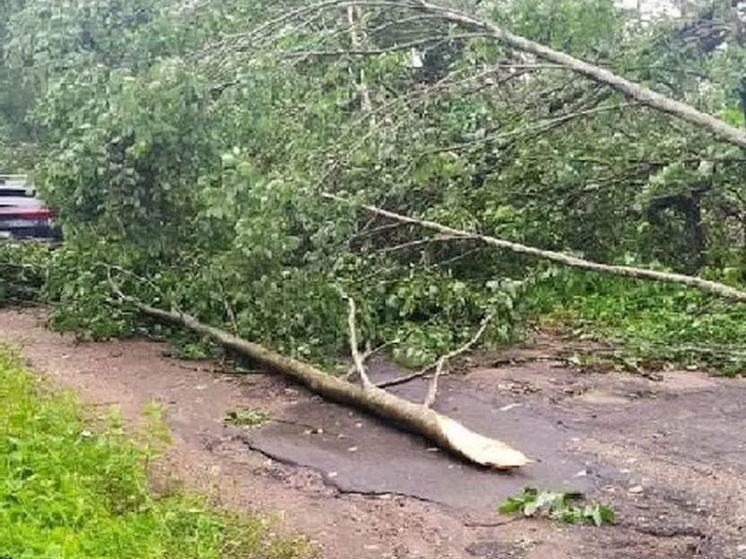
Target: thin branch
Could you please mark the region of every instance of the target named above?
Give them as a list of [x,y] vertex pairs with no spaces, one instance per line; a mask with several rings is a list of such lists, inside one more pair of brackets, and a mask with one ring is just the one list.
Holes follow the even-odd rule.
[[428,390],[425,398],[423,402],[423,407],[429,408],[432,406],[436,399],[439,386],[439,379],[442,373],[446,362],[442,356],[438,361],[433,375],[428,386]]
[[[375,348],[368,348],[361,356],[363,363],[367,362],[370,358],[377,354],[381,352],[385,349],[395,344],[399,343],[399,339],[394,339],[396,340],[391,340],[380,345]],[[347,372],[344,378],[349,381],[358,371],[358,366],[354,364]]]
[[424,15],[436,15],[448,22],[487,33],[496,40],[521,51],[532,54],[544,60],[561,65],[598,83],[604,84],[644,105],[704,129],[723,140],[746,149],[746,131],[731,125],[688,104],[678,101],[644,86],[626,79],[608,70],[510,32],[495,24],[464,12],[429,3],[425,0],[395,2],[382,0],[328,0],[292,12],[264,25],[260,29],[290,20],[301,15],[325,9],[329,7],[374,6],[414,10]]
[[[360,7],[352,5],[347,7],[347,18],[350,25],[350,36],[353,51],[362,51],[363,42],[358,30],[359,24],[362,20],[362,15]],[[370,91],[366,81],[366,77],[365,70],[361,68],[359,71],[359,83],[361,106],[362,111],[367,114],[372,112],[373,108]],[[374,125],[374,119],[370,122]]]
[[417,5],[421,11],[428,13],[441,14],[446,21],[489,32],[497,40],[524,52],[533,54],[540,58],[563,66],[594,81],[607,85],[642,104],[705,129],[727,142],[746,148],[746,132],[719,119],[701,111],[690,105],[670,98],[639,84],[630,81],[604,68],[584,61],[564,53],[514,34],[494,24],[465,13],[432,4],[424,0],[420,0]]
[[[337,145],[341,146],[344,140],[356,131],[357,127],[369,120],[373,123],[375,118],[381,114],[385,114],[398,105],[414,107],[414,101],[425,102],[438,91],[445,91],[489,76],[505,66],[501,63],[490,67],[483,71],[453,82],[454,74],[450,74],[433,85],[428,87],[410,92],[402,96],[396,97],[381,105],[369,113],[363,113],[362,116],[350,123],[337,139]],[[353,153],[367,142],[376,130],[375,126],[371,125],[365,134],[361,135],[344,154],[336,158],[328,167],[320,180],[318,184],[325,184],[335,171],[346,161],[350,158]],[[490,84],[489,87],[495,88],[526,74],[530,70],[519,70]],[[418,160],[413,158],[410,165],[414,167]]]
[[464,259],[479,251],[481,248],[475,248],[449,258],[445,260],[433,263],[431,266],[441,268],[447,266]]
[[383,248],[380,252],[383,254],[387,254],[399,251],[439,242],[446,242],[460,240],[471,240],[462,236],[447,236],[440,236],[412,241],[395,246]]
[[[403,224],[397,223],[388,223],[384,225],[370,228],[371,221],[362,228],[347,239],[344,244],[349,245],[353,241],[363,238],[375,235],[379,233],[389,231],[393,229],[401,228]],[[377,219],[372,216],[371,220]]]
[[[385,381],[381,382],[376,385],[379,388],[384,388],[401,385],[423,377],[428,374],[431,370],[435,369],[438,376],[442,375],[442,370],[448,360],[452,359],[466,352],[476,344],[482,336],[493,317],[491,314],[483,322],[479,330],[471,340],[464,345],[450,353],[443,356],[436,361],[417,371],[409,374]],[[434,390],[437,394],[437,383]],[[426,402],[430,399],[428,395]],[[429,393],[432,390],[432,384]],[[437,371],[440,367],[440,372]]]
[[326,8],[335,6],[339,4],[339,0],[328,0],[309,6],[299,8],[290,12],[287,12],[276,18],[268,21],[247,33],[233,35],[223,38],[226,40],[242,39],[246,41],[250,40],[260,35],[265,31],[282,25],[305,15],[317,12]]
[[432,369],[437,366],[437,362],[435,362],[418,371],[399,377],[375,384],[379,388],[384,388],[401,385],[423,377]]
[[479,329],[471,339],[467,343],[453,351],[439,358],[437,362],[434,374],[429,385],[427,394],[423,403],[424,407],[428,408],[432,406],[437,396],[439,379],[442,374],[446,364],[451,360],[472,349],[479,341],[485,332],[495,315],[488,315],[482,322]]
[[647,279],[666,283],[681,284],[714,294],[725,299],[746,302],[746,292],[721,283],[704,279],[699,277],[634,267],[603,264],[554,251],[541,249],[485,235],[472,233],[430,221],[406,216],[368,205],[359,205],[350,200],[324,191],[322,197],[344,204],[357,206],[369,212],[403,223],[420,226],[443,234],[475,239],[485,244],[496,248],[555,262],[569,267],[639,279]]
[[[132,271],[117,265],[114,265],[103,263],[98,264],[102,266],[106,269],[109,282],[112,286],[116,285],[113,281],[111,272],[115,271],[128,276],[133,279],[149,285],[154,291],[160,295],[161,299],[171,305],[171,308],[181,312],[178,305],[171,296],[167,295],[154,281],[146,277],[137,274]],[[118,289],[113,291],[118,292]]]
[[414,22],[419,23],[429,20],[443,20],[439,15],[428,15],[418,14],[413,16],[405,17],[384,23],[376,27],[370,29],[370,35],[379,34],[391,28],[391,27],[404,26]]
[[365,369],[364,359],[359,350],[356,321],[356,305],[352,297],[348,296],[344,291],[340,290],[342,297],[347,300],[349,309],[348,318],[349,341],[350,349],[354,364],[362,384],[364,388],[369,388],[373,385]]
[[437,46],[441,44],[461,40],[489,37],[490,35],[483,33],[466,33],[464,34],[454,35],[443,37],[429,37],[386,47],[375,49],[358,49],[356,48],[344,50],[296,51],[289,52],[286,56],[291,57],[301,56],[302,57],[329,57],[352,56],[373,56],[392,53],[419,47],[432,45]]
[[550,131],[559,126],[567,122],[592,115],[620,110],[625,108],[639,106],[635,103],[624,103],[592,108],[568,114],[555,118],[542,121],[539,124],[490,135],[478,139],[424,151],[419,156],[423,156],[452,151],[460,151],[474,146],[510,138],[526,133],[537,133],[539,134]]
[[[463,72],[457,72],[451,73],[434,84],[424,88],[411,91],[401,96],[396,97],[382,104],[369,113],[364,113],[345,127],[337,139],[337,144],[341,146],[348,136],[355,132],[357,128],[368,120],[372,120],[381,115],[385,115],[398,105],[414,107],[413,101],[425,102],[430,97],[441,91],[446,91],[495,74],[501,69],[508,68],[513,69],[516,65],[508,63],[500,63],[488,67],[474,75],[470,75],[454,81],[455,77]],[[347,151],[345,155],[335,159],[324,174],[319,183],[325,183],[335,169],[339,167],[343,161],[347,160],[358,148],[366,143],[374,131],[374,127],[370,126],[366,134],[359,138]],[[517,66],[518,70],[491,83],[489,87],[495,88],[529,73],[529,71],[541,69],[541,66],[537,67],[522,68]]]

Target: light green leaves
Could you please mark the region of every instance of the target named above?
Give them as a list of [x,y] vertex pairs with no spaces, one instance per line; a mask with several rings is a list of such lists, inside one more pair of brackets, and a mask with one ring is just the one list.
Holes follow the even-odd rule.
[[583,493],[567,493],[548,491],[539,491],[533,488],[526,488],[523,494],[517,497],[511,497],[501,504],[498,510],[502,514],[521,513],[527,517],[547,517],[564,523],[575,524],[593,524],[599,527],[605,524],[611,524],[615,522],[615,512],[611,507],[600,505],[580,504],[584,497]]

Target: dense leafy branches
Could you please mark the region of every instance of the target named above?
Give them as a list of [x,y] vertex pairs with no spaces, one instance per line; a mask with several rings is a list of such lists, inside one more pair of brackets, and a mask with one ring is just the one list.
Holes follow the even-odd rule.
[[[150,301],[189,309],[201,318],[306,357],[345,346],[345,306],[335,287],[341,285],[361,303],[361,326],[370,342],[400,339],[396,353],[414,365],[466,341],[484,316],[495,315],[485,340],[504,341],[514,335],[515,316],[536,285],[560,281],[532,259],[490,252],[466,239],[449,239],[330,203],[318,195],[325,190],[463,229],[612,263],[642,263],[742,285],[746,271],[746,158],[742,150],[714,139],[702,130],[649,109],[610,88],[491,38],[477,28],[460,28],[439,17],[384,2],[366,2],[353,20],[333,1],[321,10],[299,2],[138,2],[76,0],[63,10],[40,0],[4,5],[9,21],[2,71],[16,76],[20,97],[4,86],[1,110],[13,115],[6,133],[16,142],[36,140],[35,174],[46,196],[60,211],[69,243],[55,257],[49,291],[62,301],[57,323],[103,335],[133,332],[132,316],[107,304],[104,264],[126,270],[128,286]],[[742,91],[744,50],[737,11],[719,7],[685,20],[638,24],[607,1],[518,2],[456,6],[529,38],[595,63],[737,126],[744,126]]]

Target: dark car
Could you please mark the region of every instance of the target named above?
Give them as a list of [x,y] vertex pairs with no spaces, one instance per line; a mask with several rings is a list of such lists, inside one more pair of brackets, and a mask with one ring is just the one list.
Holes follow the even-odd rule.
[[26,176],[20,175],[0,175],[0,239],[18,239],[61,240],[61,233],[54,223],[54,211],[37,197]]

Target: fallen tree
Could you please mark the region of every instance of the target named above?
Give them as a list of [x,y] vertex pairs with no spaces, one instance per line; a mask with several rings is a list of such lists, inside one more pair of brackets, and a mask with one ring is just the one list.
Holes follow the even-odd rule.
[[[457,229],[435,222],[403,215],[370,205],[360,205],[359,207],[372,214],[387,218],[400,223],[422,227],[446,235],[451,239],[469,239],[496,248],[555,262],[570,267],[620,276],[684,285],[714,294],[722,298],[746,303],[746,292],[721,283],[693,276],[634,267],[604,264],[588,260],[559,252],[541,249],[489,236]],[[337,202],[355,206],[354,201],[329,193],[322,193],[323,197]]]
[[183,312],[162,310],[143,303],[125,295],[112,283],[113,289],[119,299],[133,305],[141,312],[153,318],[183,327],[215,342],[266,367],[271,371],[289,378],[327,399],[369,412],[431,441],[439,447],[472,463],[499,470],[513,469],[527,464],[531,461],[522,453],[501,442],[476,433],[455,420],[430,409],[437,390],[437,380],[442,371],[444,363],[452,354],[441,359],[424,403],[420,404],[403,399],[373,384],[366,373],[363,358],[358,351],[354,302],[348,298],[350,309],[349,322],[351,351],[361,383],[356,384],[334,377],[308,364],[277,353],[257,343],[242,339],[225,331],[200,322],[197,318]]

